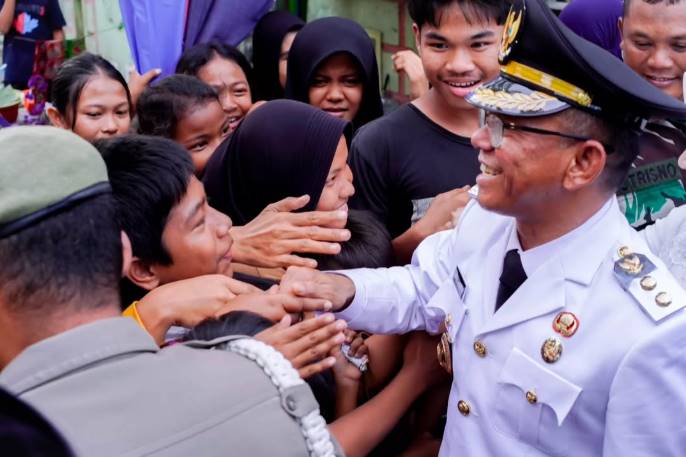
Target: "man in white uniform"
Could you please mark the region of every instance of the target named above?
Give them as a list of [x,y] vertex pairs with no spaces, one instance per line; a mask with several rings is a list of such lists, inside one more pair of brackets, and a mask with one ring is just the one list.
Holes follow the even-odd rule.
[[644,118],[686,118],[686,106],[656,89],[609,54],[573,34],[560,23],[542,0],[517,0],[506,23],[500,51],[501,77],[474,92],[468,99],[483,110],[483,127],[472,136],[482,167],[477,201],[467,206],[456,229],[427,238],[415,252],[411,266],[373,270],[365,269],[329,274],[298,268],[289,269],[281,285],[301,295],[327,298],[352,327],[380,333],[400,333],[418,329],[444,333],[438,357],[454,375],[441,456],[686,456],[686,294],[620,213],[614,194],[637,152],[636,132],[645,127]]

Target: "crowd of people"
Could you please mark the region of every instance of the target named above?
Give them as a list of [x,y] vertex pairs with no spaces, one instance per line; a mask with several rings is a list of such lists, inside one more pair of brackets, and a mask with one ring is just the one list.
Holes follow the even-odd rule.
[[[49,126],[0,129],[0,454],[14,456],[214,455],[481,456],[681,456],[686,448],[686,364],[683,355],[686,344],[686,154],[686,0],[572,0],[558,19],[543,0],[406,0],[417,49],[394,54],[394,68],[408,77],[412,101],[384,114],[374,45],[361,25],[344,17],[327,17],[307,22],[285,11],[270,11],[254,27],[251,58],[221,42],[202,43],[183,51],[173,75],[153,80],[155,73],[128,81],[106,58],[87,52],[63,62],[50,85]],[[51,20],[56,31],[64,25],[61,14]],[[0,29],[10,22],[1,9]]]

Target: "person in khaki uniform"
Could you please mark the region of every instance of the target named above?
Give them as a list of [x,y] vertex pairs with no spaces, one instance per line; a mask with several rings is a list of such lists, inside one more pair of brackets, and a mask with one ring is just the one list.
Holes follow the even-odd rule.
[[[339,450],[329,434],[311,392],[290,364],[272,348],[249,338],[227,337],[209,342],[197,342],[160,349],[151,338],[134,320],[120,316],[118,281],[130,257],[130,244],[119,228],[104,162],[93,146],[72,133],[51,127],[19,127],[0,131],[0,261],[0,333],[4,342],[0,348],[0,385],[34,407],[56,426],[79,456],[222,456],[229,455],[274,456],[338,455]],[[200,350],[209,345],[216,350]]]
[[614,197],[637,152],[638,136],[650,130],[648,120],[659,118],[686,119],[686,105],[658,90],[607,52],[582,39],[561,24],[543,0],[516,0],[505,24],[500,50],[501,77],[472,92],[466,99],[482,110],[482,126],[471,136],[481,164],[476,200],[467,206],[454,230],[437,233],[424,241],[414,253],[412,265],[387,269],[363,269],[326,274],[304,269],[289,269],[280,286],[306,296],[327,297],[352,328],[381,333],[403,332],[420,329],[444,333],[437,354],[453,378],[440,456],[446,457],[599,456],[610,457],[684,456],[686,405],[686,294],[665,266],[627,222]]

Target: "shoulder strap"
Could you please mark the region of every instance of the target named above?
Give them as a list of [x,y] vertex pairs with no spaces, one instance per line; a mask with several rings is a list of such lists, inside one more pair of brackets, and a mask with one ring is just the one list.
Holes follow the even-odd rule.
[[652,319],[656,324],[686,307],[686,293],[659,258],[650,251],[644,240],[633,234],[632,239],[622,240],[614,245],[614,277]]

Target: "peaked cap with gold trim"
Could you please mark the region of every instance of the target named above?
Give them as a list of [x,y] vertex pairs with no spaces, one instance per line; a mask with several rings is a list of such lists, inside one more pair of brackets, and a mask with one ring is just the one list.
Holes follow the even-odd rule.
[[686,119],[686,104],[663,93],[642,78],[612,54],[578,36],[560,22],[543,0],[514,0],[505,25],[499,53],[501,72],[497,79],[480,87],[466,98],[471,104],[489,111],[517,117],[543,116],[560,112],[572,106],[611,120],[639,125],[641,121],[655,118]]

